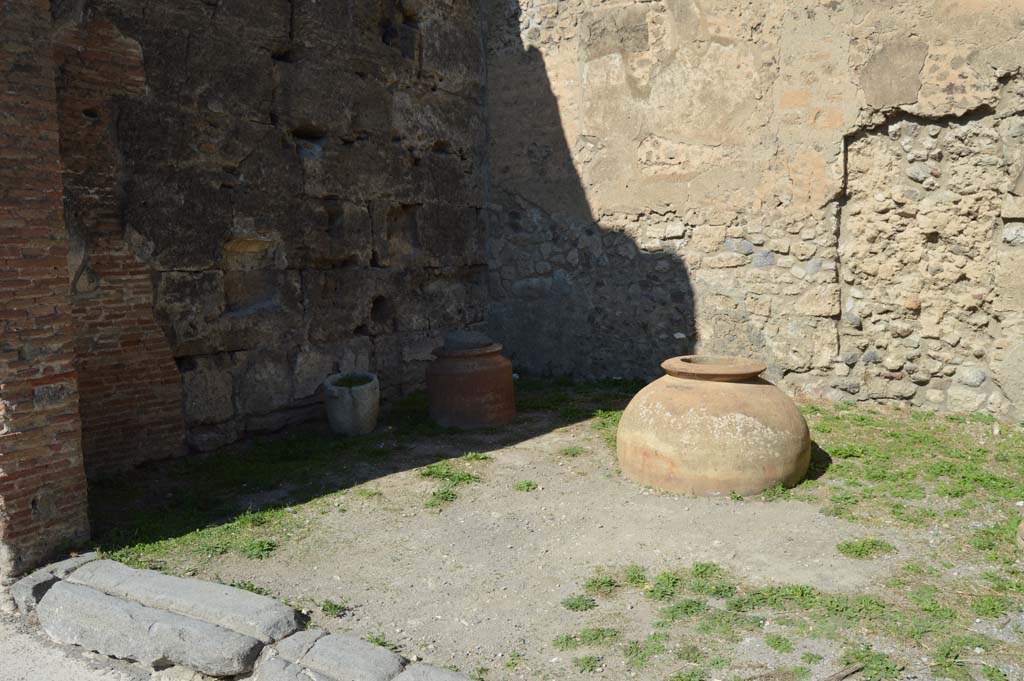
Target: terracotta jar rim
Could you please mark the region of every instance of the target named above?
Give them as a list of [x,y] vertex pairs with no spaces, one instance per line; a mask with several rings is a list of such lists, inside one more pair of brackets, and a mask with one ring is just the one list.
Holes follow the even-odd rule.
[[711,381],[741,381],[755,378],[768,368],[765,363],[759,361],[736,357],[708,355],[690,355],[674,357],[666,360],[661,364],[662,369],[669,375],[678,378]]
[[442,346],[435,349],[432,354],[438,357],[456,358],[461,357],[473,357],[500,352],[503,348],[502,344],[498,343],[493,343],[477,348],[469,348],[452,350]]

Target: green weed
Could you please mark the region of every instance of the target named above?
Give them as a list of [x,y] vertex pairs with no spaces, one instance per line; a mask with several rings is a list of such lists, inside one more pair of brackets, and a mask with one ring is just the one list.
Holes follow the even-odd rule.
[[648,636],[648,638],[642,642],[638,641],[632,641],[625,646],[624,653],[627,663],[630,667],[637,668],[642,668],[646,666],[652,657],[665,653],[667,650],[665,643],[668,637],[663,633],[655,633]]
[[647,580],[646,575],[646,571],[643,567],[636,565],[630,565],[625,568],[624,575],[624,581],[631,586],[641,587],[645,585]]
[[883,653],[875,651],[869,646],[865,645],[859,647],[847,649],[840,659],[841,664],[850,665],[859,663],[865,665],[862,673],[865,681],[883,681],[891,679],[898,679],[904,666]]
[[593,597],[582,595],[575,595],[562,600],[560,605],[571,611],[577,612],[590,610],[598,606]]
[[253,593],[264,596],[273,597],[273,593],[265,588],[257,586],[251,581],[232,581],[229,586]]
[[553,644],[558,650],[568,650],[577,648],[581,646],[594,646],[606,644],[617,639],[620,635],[620,631],[610,628],[590,628],[581,630],[578,634],[572,635],[563,635],[556,638]]
[[584,588],[587,593],[599,595],[610,595],[619,586],[618,582],[613,578],[608,576],[590,578],[585,584]]
[[366,636],[366,640],[371,643],[385,648],[394,652],[399,652],[400,649],[398,645],[388,640],[382,632],[371,634]]
[[598,410],[594,412],[594,419],[593,428],[601,434],[607,444],[612,450],[616,450],[616,439],[617,431],[622,414],[622,411],[614,411]]
[[579,657],[573,659],[573,665],[580,673],[596,673],[602,666],[602,662],[603,658],[600,656],[589,655],[587,656]]
[[896,551],[896,547],[890,543],[885,541],[872,538],[865,538],[865,539],[843,542],[837,545],[837,548],[841,554],[850,558],[861,559],[872,559],[888,553],[892,553]]
[[239,552],[244,556],[251,559],[267,559],[276,550],[277,546],[276,542],[269,540],[252,539],[245,542],[239,547]]
[[320,604],[320,609],[323,614],[329,617],[342,617],[348,610],[347,604],[333,601],[329,599],[325,599]]
[[767,646],[780,653],[786,653],[793,652],[794,648],[792,641],[784,636],[771,634],[765,637],[765,642]]

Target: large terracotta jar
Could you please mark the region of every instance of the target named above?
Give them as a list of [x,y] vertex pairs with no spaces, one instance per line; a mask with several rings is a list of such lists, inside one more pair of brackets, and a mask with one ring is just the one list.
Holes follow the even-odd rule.
[[494,342],[481,333],[458,331],[445,335],[445,345],[433,351],[436,359],[427,369],[426,376],[430,415],[435,422],[444,427],[467,429],[501,426],[511,422],[515,416],[515,405],[512,363],[501,355],[502,345]]
[[622,415],[617,435],[617,449],[622,472],[629,478],[658,489],[700,495],[755,494],[779,484],[791,487],[802,479],[809,467],[811,442],[807,425],[795,403],[775,385],[758,377],[767,367],[759,362],[734,358],[696,355],[671,358],[661,364],[666,373],[636,394]]

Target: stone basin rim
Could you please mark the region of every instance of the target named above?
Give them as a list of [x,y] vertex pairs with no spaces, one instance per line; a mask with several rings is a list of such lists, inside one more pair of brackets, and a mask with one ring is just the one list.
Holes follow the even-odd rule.
[[669,358],[660,364],[662,368],[668,375],[678,378],[715,381],[740,381],[754,378],[767,369],[767,365],[760,361],[745,358],[714,355],[687,355]]

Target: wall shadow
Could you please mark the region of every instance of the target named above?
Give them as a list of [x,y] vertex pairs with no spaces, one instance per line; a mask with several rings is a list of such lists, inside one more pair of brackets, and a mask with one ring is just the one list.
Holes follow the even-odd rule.
[[[334,436],[323,421],[252,439],[213,452],[146,464],[132,471],[92,482],[90,490],[90,517],[95,548],[120,553],[117,558],[133,560],[134,546],[183,537],[197,530],[246,521],[247,514],[301,504],[353,488],[393,474],[464,456],[471,452],[487,454],[608,411],[622,410],[642,384],[634,382],[606,381],[583,384],[561,381],[522,379],[517,385],[517,417],[509,426],[475,431],[462,431],[440,428],[429,419],[425,394],[419,393],[391,403],[373,434],[357,437]],[[618,421],[605,416],[596,423],[605,435]],[[469,462],[457,464],[457,469],[472,466]]]
[[568,380],[518,385],[520,417],[508,427],[484,433],[450,433],[430,424],[422,396],[395,403],[376,433],[362,439],[331,436],[322,423],[311,423],[284,433],[245,442],[212,455],[150,465],[123,476],[93,485],[92,516],[98,545],[111,551],[183,535],[197,529],[228,522],[247,510],[302,503],[382,477],[474,451],[486,453],[591,417],[598,410],[621,410],[643,383],[615,380],[591,385],[572,382],[593,379],[651,379],[661,375],[660,363],[668,357],[692,353],[697,339],[693,290],[684,260],[662,240],[646,238],[639,220],[624,224],[617,217],[595,216],[574,159],[586,154],[586,136],[567,137],[566,123],[540,51],[525,46],[519,36],[519,9],[496,0],[483,3],[486,70],[484,117],[487,123],[482,211],[486,228],[489,297],[486,326],[493,339],[503,343],[517,370],[529,375],[560,376]]
[[692,353],[697,340],[693,290],[685,262],[673,248],[682,242],[661,239],[669,227],[650,214],[643,220],[623,212],[595,216],[577,164],[585,162],[601,142],[587,135],[571,81],[581,76],[566,73],[567,82],[553,87],[542,52],[522,42],[519,4],[500,0],[484,2],[487,70],[485,103],[488,132],[485,196],[489,279],[488,331],[504,345],[517,368],[531,373],[587,379],[611,377],[649,379],[662,375],[658,365],[668,357]]

